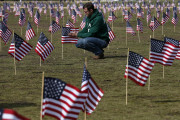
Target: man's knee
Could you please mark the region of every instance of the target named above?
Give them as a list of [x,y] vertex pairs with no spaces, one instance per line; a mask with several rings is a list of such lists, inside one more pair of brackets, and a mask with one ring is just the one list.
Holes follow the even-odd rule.
[[87,39],[85,38],[81,39],[79,39],[77,43],[78,44],[75,44],[77,48],[79,48],[86,47],[88,43]]

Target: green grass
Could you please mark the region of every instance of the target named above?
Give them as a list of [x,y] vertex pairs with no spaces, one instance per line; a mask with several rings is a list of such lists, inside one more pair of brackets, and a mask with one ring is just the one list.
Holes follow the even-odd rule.
[[[165,76],[163,80],[163,67],[159,64],[155,64],[150,77],[150,90],[148,90],[148,86],[149,80],[144,87],[139,86],[130,80],[128,80],[128,103],[126,106],[126,81],[124,77],[125,67],[127,59],[127,48],[148,58],[149,58],[150,35],[152,35],[152,31],[147,26],[146,19],[142,20],[144,25],[144,34],[140,33],[141,40],[140,44],[137,36],[132,36],[128,33],[128,44],[126,47],[125,23],[122,19],[122,15],[119,11],[117,14],[118,18],[113,24],[113,28],[116,38],[105,50],[105,59],[99,60],[94,60],[90,57],[94,55],[86,50],[85,54],[82,49],[75,48],[74,44],[64,44],[63,48],[64,52],[63,54],[64,58],[63,60],[62,57],[61,30],[53,35],[53,45],[55,46],[55,50],[50,55],[42,64],[40,68],[40,58],[35,52],[35,47],[41,31],[51,40],[50,33],[48,32],[49,24],[49,14],[47,17],[42,14],[39,29],[39,33],[37,33],[35,24],[32,22],[32,18],[29,18],[32,26],[36,33],[36,37],[29,41],[28,41],[34,48],[19,62],[16,61],[17,75],[14,75],[14,60],[8,53],[10,42],[6,45],[1,41],[0,62],[0,108],[8,108],[13,109],[25,116],[33,120],[38,120],[40,115],[40,109],[42,78],[42,72],[44,71],[46,77],[55,77],[61,79],[67,83],[71,84],[80,88],[85,57],[87,57],[87,66],[91,75],[99,86],[104,90],[104,94],[95,111],[91,115],[87,116],[87,120],[166,120],[176,120],[180,119],[180,97],[179,93],[180,89],[179,84],[180,86],[180,60],[175,60],[172,66],[166,67],[165,65]],[[179,40],[180,31],[179,22],[176,27],[176,32],[174,32],[174,28],[171,22],[171,16],[170,19],[164,26],[164,34],[169,37]],[[14,14],[11,13],[8,19],[8,25],[11,30],[13,30],[24,39],[27,22],[23,28],[23,35],[21,36],[20,28],[18,24],[19,17],[14,17]],[[159,27],[155,32],[155,38],[161,40],[162,40],[161,27]],[[135,14],[133,18],[130,22],[134,30],[136,30],[136,25]],[[81,111],[78,120],[81,120],[85,117]],[[68,17],[65,16],[63,25],[65,26]],[[81,17],[75,26],[78,27],[82,19]],[[44,120],[51,120],[54,119],[46,116]],[[109,14],[106,14],[106,21]],[[61,18],[61,26],[63,20]],[[67,16],[67,11],[65,10]]]

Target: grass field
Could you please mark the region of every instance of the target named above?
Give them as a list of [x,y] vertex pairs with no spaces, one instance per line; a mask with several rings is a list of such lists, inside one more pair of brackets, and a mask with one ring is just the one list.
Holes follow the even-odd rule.
[[[117,38],[105,49],[105,59],[97,60],[92,59],[93,54],[87,51],[84,54],[84,50],[76,48],[73,44],[64,44],[63,49],[63,60],[62,57],[61,30],[52,35],[53,40],[52,42],[55,47],[55,49],[45,61],[40,65],[40,57],[35,52],[35,47],[41,31],[51,40],[51,36],[48,30],[50,23],[50,18],[42,13],[38,34],[35,25],[31,17],[29,20],[36,33],[36,37],[29,41],[28,41],[33,47],[29,54],[20,61],[16,61],[17,73],[15,76],[14,71],[14,59],[7,53],[10,45],[10,41],[5,45],[1,40],[0,63],[0,108],[8,108],[16,110],[19,113],[33,120],[39,120],[40,114],[41,91],[42,81],[42,72],[44,71],[46,77],[53,77],[58,78],[70,84],[80,88],[81,84],[84,62],[87,56],[87,67],[91,75],[99,86],[104,90],[104,94],[95,111],[91,115],[87,116],[87,120],[166,120],[180,120],[180,94],[179,96],[180,89],[179,85],[180,85],[180,60],[175,60],[172,66],[165,67],[164,72],[164,79],[163,76],[163,66],[159,64],[155,64],[151,74],[150,79],[144,87],[139,86],[130,80],[128,80],[128,103],[126,106],[126,81],[124,77],[128,48],[132,51],[138,53],[147,58],[149,58],[150,36],[152,32],[147,26],[146,19],[142,19],[144,27],[144,32],[139,34],[141,39],[140,44],[137,35],[132,37],[129,33],[127,39],[129,44],[126,46],[125,22],[123,21],[121,12],[114,13],[116,14],[118,18],[113,24],[113,30]],[[25,32],[27,25],[27,21],[24,27],[22,28],[23,33],[21,36],[21,29],[18,24],[19,17],[15,17],[14,13],[10,13],[8,20],[8,27],[23,38],[25,39]],[[180,34],[180,24],[178,23],[174,33],[174,27],[171,21],[172,15],[169,21],[164,26],[164,34],[169,37],[179,40]],[[154,35],[156,39],[163,40],[162,31],[161,26],[156,29]],[[136,30],[136,15],[134,15],[130,22],[134,30]],[[65,11],[65,18],[60,21],[65,27],[66,20],[70,18],[66,10]],[[82,18],[78,18],[76,25],[78,27],[82,20]],[[83,120],[84,116],[82,112],[79,116],[78,120]],[[46,116],[43,120],[51,120],[54,119]],[[107,21],[108,12],[104,17]],[[26,14],[26,19],[28,19],[29,14]],[[150,88],[148,91],[148,85]]]

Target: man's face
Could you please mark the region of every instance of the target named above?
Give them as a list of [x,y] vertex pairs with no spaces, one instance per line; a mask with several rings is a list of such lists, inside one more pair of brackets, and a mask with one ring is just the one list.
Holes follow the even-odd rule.
[[89,12],[87,8],[85,8],[83,9],[86,16],[89,17],[93,14],[93,10],[91,8]]

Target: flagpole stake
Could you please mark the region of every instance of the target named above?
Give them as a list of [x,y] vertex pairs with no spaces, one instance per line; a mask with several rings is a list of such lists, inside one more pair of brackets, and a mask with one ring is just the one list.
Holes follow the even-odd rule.
[[163,34],[163,24],[162,26],[162,36]]
[[87,69],[87,57],[85,57],[85,65]]
[[140,44],[140,38],[139,31],[138,29],[138,34],[139,42]]
[[153,31],[153,39],[154,37],[154,29]]
[[126,33],[126,47],[127,45],[127,31]]
[[1,40],[0,42],[0,51],[2,51],[2,46],[1,48],[2,44],[1,46]]
[[42,109],[43,99],[43,95],[44,83],[44,72],[43,70],[42,77],[42,82],[41,95],[41,102],[40,115],[40,120],[42,120]]
[[163,80],[165,75],[164,74],[164,64],[163,67]]
[[62,45],[62,61],[63,59],[63,43]]
[[175,24],[174,26],[174,33],[175,31]]
[[51,44],[52,42],[52,30],[51,32]]
[[22,35],[22,25],[21,27],[21,37]]
[[[150,74],[149,76],[148,80],[149,78],[148,85],[148,90],[150,90],[150,82],[151,84],[150,79]],[[151,51],[151,40],[150,42],[149,51]],[[149,54],[149,61],[150,59],[150,52]],[[150,36],[150,41],[151,39],[151,34]]]
[[40,58],[40,67],[41,65],[41,56]]
[[[16,76],[16,60],[15,59],[16,55],[15,52],[16,54],[15,50],[16,46],[15,48],[15,40],[14,43],[14,62],[15,74]],[[14,29],[13,31],[13,40],[14,38]]]
[[128,102],[128,63],[129,53],[129,49],[128,47],[127,58],[127,70],[126,83],[126,106]]

